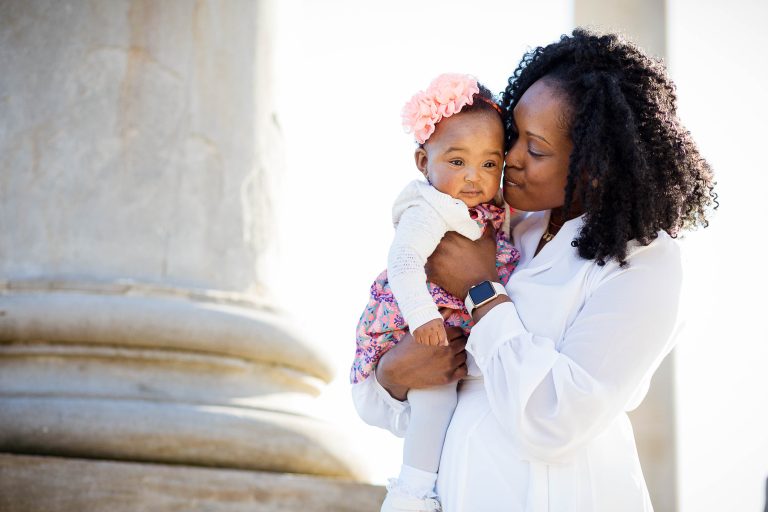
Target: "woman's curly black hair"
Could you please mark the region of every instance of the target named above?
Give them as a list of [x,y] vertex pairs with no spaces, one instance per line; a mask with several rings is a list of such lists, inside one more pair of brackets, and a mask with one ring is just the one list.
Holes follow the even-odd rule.
[[585,215],[584,227],[572,244],[584,259],[594,259],[601,265],[612,258],[626,265],[627,242],[634,239],[647,246],[662,230],[674,237],[681,230],[707,224],[706,215],[717,203],[711,167],[701,156],[689,133],[677,119],[675,86],[667,76],[663,64],[647,56],[635,45],[614,34],[599,35],[580,28],[554,43],[528,52],[510,78],[501,100],[508,146],[513,142],[514,132],[512,113],[522,96],[533,83],[543,78],[564,93],[571,110],[566,113],[573,147],[570,157],[564,209],[568,212],[578,192]]

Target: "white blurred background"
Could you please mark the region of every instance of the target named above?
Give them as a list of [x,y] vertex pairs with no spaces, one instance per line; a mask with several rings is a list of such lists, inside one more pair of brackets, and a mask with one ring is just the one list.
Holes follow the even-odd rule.
[[[268,284],[308,337],[326,348],[339,374],[322,401],[323,413],[348,426],[351,441],[365,446],[374,483],[397,474],[402,444],[387,432],[365,426],[356,416],[349,397],[348,370],[354,351],[354,330],[374,277],[385,267],[387,249],[393,234],[390,217],[391,202],[405,183],[418,176],[413,161],[414,142],[401,130],[399,113],[404,102],[441,72],[470,72],[493,91],[501,91],[526,48],[549,43],[574,28],[573,0],[519,1],[392,1],[388,2],[280,0],[275,61],[277,111],[285,152],[284,173],[277,177],[274,212],[280,224],[274,251],[283,271]],[[681,511],[762,511],[768,474],[768,363],[766,242],[762,227],[768,183],[768,166],[765,162],[768,73],[764,49],[768,47],[768,3],[756,0],[724,1],[669,0],[665,5],[667,61],[678,90],[680,115],[716,172],[721,206],[708,229],[693,234],[684,241],[688,287],[687,327],[680,338],[675,360],[677,499]]]

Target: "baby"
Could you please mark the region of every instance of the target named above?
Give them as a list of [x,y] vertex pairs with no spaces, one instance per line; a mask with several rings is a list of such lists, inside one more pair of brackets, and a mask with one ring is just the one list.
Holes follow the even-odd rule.
[[[448,345],[445,325],[460,327],[467,336],[473,322],[461,299],[426,281],[425,262],[447,231],[455,231],[472,240],[478,240],[490,222],[496,231],[498,273],[502,284],[506,284],[519,256],[508,240],[504,231],[505,210],[499,191],[504,159],[504,132],[500,109],[491,93],[471,76],[459,74],[443,74],[436,78],[425,91],[417,93],[403,108],[403,126],[415,136],[418,146],[414,154],[416,166],[427,180],[414,180],[401,192],[393,207],[393,221],[397,231],[389,253],[387,270],[380,274],[371,288],[371,297],[358,325],[356,354],[351,373],[351,382],[355,384],[369,377],[382,355],[410,331],[417,343],[429,345]],[[456,382],[440,387],[410,390],[407,397],[412,412],[405,437],[403,463],[399,477],[390,481],[382,512],[413,510],[441,510],[434,488],[445,434],[456,405]],[[439,312],[446,309],[446,318]]]

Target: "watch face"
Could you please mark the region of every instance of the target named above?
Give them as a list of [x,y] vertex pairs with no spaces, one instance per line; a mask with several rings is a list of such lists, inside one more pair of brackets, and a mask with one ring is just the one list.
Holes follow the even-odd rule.
[[494,296],[496,293],[490,281],[485,281],[473,287],[469,291],[469,295],[474,303],[475,305],[479,304],[488,299]]

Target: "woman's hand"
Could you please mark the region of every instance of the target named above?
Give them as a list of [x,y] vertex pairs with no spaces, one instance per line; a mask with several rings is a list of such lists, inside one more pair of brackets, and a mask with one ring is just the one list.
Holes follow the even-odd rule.
[[446,327],[448,346],[433,346],[417,344],[411,335],[407,334],[393,347],[382,356],[377,366],[376,375],[379,382],[393,397],[399,400],[405,400],[409,389],[414,388],[423,388],[441,385],[463,378],[467,375],[466,356],[465,347],[466,339],[460,329],[453,327]]
[[447,232],[436,249],[428,259],[425,267],[428,280],[440,286],[456,297],[463,300],[471,287],[485,280],[498,281],[499,277],[496,268],[496,252],[495,231],[492,225],[488,224],[482,237],[475,242],[455,232]]

